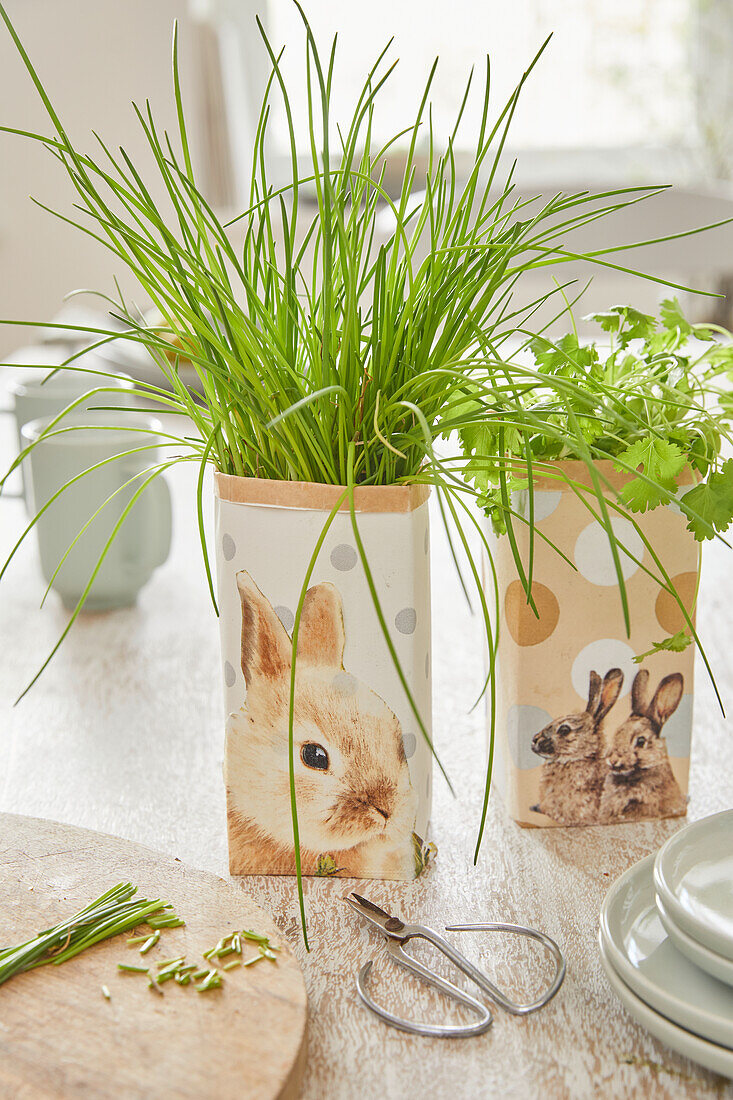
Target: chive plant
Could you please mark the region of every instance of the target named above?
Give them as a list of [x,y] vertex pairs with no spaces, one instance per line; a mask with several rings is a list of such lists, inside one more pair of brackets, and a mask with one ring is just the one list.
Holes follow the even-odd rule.
[[[48,115],[48,133],[1,128],[43,146],[68,177],[77,197],[72,211],[51,212],[95,240],[131,271],[161,320],[152,326],[121,296],[108,300],[111,315],[126,328],[121,338],[144,346],[161,369],[161,384],[138,384],[157,413],[183,413],[194,426],[190,434],[164,433],[164,457],[122,488],[130,497],[110,535],[108,546],[148,483],[179,461],[199,463],[197,508],[204,562],[213,600],[215,595],[204,533],[202,493],[206,466],[233,475],[342,485],[349,503],[355,539],[386,643],[411,700],[381,609],[352,503],[354,487],[423,481],[436,488],[441,511],[467,561],[489,640],[489,685],[493,731],[494,632],[469,537],[473,529],[489,549],[472,505],[479,491],[460,468],[478,453],[435,449],[440,439],[491,422],[484,459],[494,463],[517,432],[531,462],[523,391],[534,382],[530,372],[513,364],[507,350],[528,333],[538,336],[565,310],[566,282],[537,295],[522,296],[523,275],[573,260],[626,272],[632,269],[609,258],[614,248],[581,252],[571,244],[574,231],[658,193],[658,188],[640,187],[526,198],[516,191],[513,168],[502,178],[502,153],[524,83],[548,42],[542,46],[506,102],[494,111],[488,57],[480,92],[482,105],[477,133],[463,135],[464,112],[474,79],[469,77],[452,133],[440,144],[433,133],[429,97],[437,60],[428,76],[413,116],[382,146],[373,139],[374,106],[394,67],[386,46],[369,71],[349,116],[337,126],[331,103],[337,41],[322,55],[301,8],[305,38],[305,90],[287,88],[278,53],[258,23],[271,64],[254,141],[250,195],[245,211],[223,222],[197,185],[183,110],[176,33],[173,38],[173,91],[178,125],[175,139],[159,128],[149,105],[133,106],[151,154],[146,168],[96,135],[92,153],[74,145],[1,2],[0,14]],[[291,180],[276,187],[268,177],[266,147],[272,104],[279,95],[289,130]],[[579,424],[536,408],[531,417],[590,461]],[[333,511],[311,556],[295,618],[291,689],[291,799],[296,853],[300,852],[292,774],[292,706],[298,626],[305,591]],[[293,94],[307,98],[309,165],[301,172],[291,108]],[[389,158],[404,160],[403,184],[393,199],[384,184]],[[522,520],[511,509],[507,472],[500,464],[501,502],[507,528]],[[595,481],[597,501],[624,588],[616,544],[599,480]],[[582,390],[575,382],[554,376],[541,381],[561,395]],[[179,371],[183,360],[197,372],[201,394],[188,390]],[[59,641],[38,674],[55,653],[86,600],[96,569]],[[96,330],[96,347],[121,336],[112,326]],[[476,395],[501,397],[500,411],[475,401]],[[456,160],[457,145],[471,150],[467,168]],[[514,553],[531,604],[531,579]],[[609,402],[608,416],[623,421],[626,412]],[[45,434],[65,431],[61,414]],[[386,216],[392,219],[386,239],[379,226]],[[99,401],[104,403],[104,372],[100,370]],[[77,370],[73,354],[63,367]],[[427,169],[417,169],[426,148]],[[303,914],[299,856],[298,885]]]

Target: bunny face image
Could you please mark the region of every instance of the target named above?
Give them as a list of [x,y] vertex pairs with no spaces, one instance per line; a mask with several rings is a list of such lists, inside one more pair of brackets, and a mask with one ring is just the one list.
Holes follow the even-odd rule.
[[649,672],[643,669],[636,674],[632,688],[632,707],[630,716],[614,733],[609,751],[606,756],[606,763],[612,774],[621,779],[631,780],[645,770],[659,766],[667,760],[666,744],[661,736],[661,728],[678,706],[683,692],[683,676],[678,673],[667,676],[660,683],[650,701],[648,694]]
[[620,669],[611,669],[602,680],[596,671],[590,671],[588,700],[586,711],[568,714],[551,722],[533,737],[532,749],[536,754],[548,759],[578,760],[595,758],[598,750],[598,728],[619,695],[623,681],[623,674]]
[[[380,697],[342,668],[345,641],[341,600],[334,586],[323,582],[306,593],[299,630],[294,701],[294,777],[301,847],[316,853],[342,851],[372,842],[386,848],[398,846],[410,853],[417,806],[404,751],[401,727],[396,716]],[[288,729],[292,644],[284,626],[247,572],[236,574],[242,609],[241,663],[248,691],[244,707],[228,719],[226,777],[230,813],[261,845],[272,845],[282,853],[293,851],[290,787]]]

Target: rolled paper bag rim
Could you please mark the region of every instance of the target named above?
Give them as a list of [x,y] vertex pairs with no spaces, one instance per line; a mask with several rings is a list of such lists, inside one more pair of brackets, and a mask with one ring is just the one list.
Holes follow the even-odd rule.
[[[215,495],[221,500],[233,503],[328,512],[334,508],[347,487],[332,484],[237,476],[214,471]],[[402,485],[356,486],[354,490],[354,511],[361,513],[411,513],[428,500],[431,488],[429,484],[414,482]],[[349,500],[345,498],[338,510],[349,511]]]
[[[533,461],[532,470],[532,479],[533,489],[539,491],[572,491],[569,483],[585,488],[595,488],[587,464],[581,459],[560,459],[545,462],[537,460]],[[592,463],[600,475],[602,487],[617,491],[633,480],[634,474],[616,469],[614,459],[599,459]],[[688,485],[692,488],[701,478],[688,463],[673,480],[677,488]],[[509,473],[518,476],[526,476],[526,462],[521,456],[505,459]]]

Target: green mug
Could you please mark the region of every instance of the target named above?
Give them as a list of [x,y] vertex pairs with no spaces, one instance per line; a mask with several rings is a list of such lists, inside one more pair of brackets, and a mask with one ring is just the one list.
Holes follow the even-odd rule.
[[[28,368],[19,371],[7,389],[13,401],[11,407],[0,411],[14,416],[19,450],[23,448],[22,431],[23,425],[33,420],[53,418],[83,395],[101,387],[105,387],[105,392],[93,394],[87,402],[80,402],[70,415],[80,415],[95,405],[131,406],[134,402],[135,386],[133,380],[123,375],[109,376],[79,369],[60,368],[54,375],[52,365],[45,368]],[[105,368],[105,364],[87,355],[81,362]],[[5,496],[27,496],[27,488],[23,476],[23,492],[19,494],[4,493]]]
[[[67,482],[91,469],[61,493],[38,518],[35,524],[43,576],[69,610],[76,607],[118,520],[147,475],[143,471],[160,461],[160,421],[137,412],[123,410],[107,413],[87,413],[65,417],[44,436],[51,420],[33,420],[20,429],[23,447],[33,445],[22,462],[30,514],[35,516]],[[101,611],[133,605],[138,593],[168,556],[171,542],[171,500],[168,486],[161,474],[148,485],[127,514],[98,571],[83,607],[87,611]],[[109,503],[96,515],[58,568],[72,542],[105,500]],[[139,453],[127,453],[141,447],[151,447]]]

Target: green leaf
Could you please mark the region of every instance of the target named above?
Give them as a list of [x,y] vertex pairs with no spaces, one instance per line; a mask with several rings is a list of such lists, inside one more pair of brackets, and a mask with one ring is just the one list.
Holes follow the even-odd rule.
[[323,853],[318,856],[316,869],[314,873],[316,877],[332,877],[341,873],[344,869],[337,865],[332,855]]
[[619,305],[612,307],[607,311],[589,315],[586,319],[598,323],[603,330],[618,335],[618,342],[621,347],[625,347],[634,339],[648,339],[654,332],[657,324],[654,317],[643,313],[630,306]]
[[725,532],[733,519],[733,459],[728,459],[722,466],[720,471],[711,473],[706,481],[697,485],[681,498],[681,502],[699,515],[700,519],[688,516],[688,527],[698,541],[713,537],[715,532]]
[[667,440],[652,436],[644,439],[637,440],[618,456],[620,460],[615,463],[616,469],[622,471],[630,467],[642,473],[656,484],[651,484],[639,478],[635,478],[624,486],[620,495],[622,500],[632,512],[644,512],[668,501],[667,493],[674,492],[675,486],[674,478],[681,472],[686,462],[685,454],[677,445]]
[[659,642],[653,643],[652,648],[646,652],[635,656],[631,659],[637,664],[641,664],[647,658],[661,652],[682,652],[689,647],[693,639],[683,630],[681,630]]
[[688,336],[692,333],[693,329],[692,325],[687,321],[682,312],[678,299],[675,297],[670,299],[666,299],[662,301],[660,309],[660,318],[665,328],[672,332],[676,332],[683,336]]
[[575,333],[568,333],[559,340],[556,345],[541,337],[532,340],[530,346],[540,371],[548,375],[572,377],[581,374],[584,378],[599,361],[597,349],[593,344],[581,345]]
[[622,487],[620,494],[621,500],[631,512],[641,513],[652,510],[669,501],[669,494],[674,494],[676,486],[673,480],[659,482],[657,485],[650,485],[639,478],[635,478]]
[[412,836],[413,851],[415,866],[415,874],[417,878],[424,872],[437,855],[437,847],[433,841],[426,843],[417,833],[413,831]]
[[644,473],[648,477],[656,479],[673,479],[684,467],[686,460],[685,455],[677,445],[666,440],[654,436],[634,441],[620,456],[616,468],[621,470],[625,467],[620,463]]

